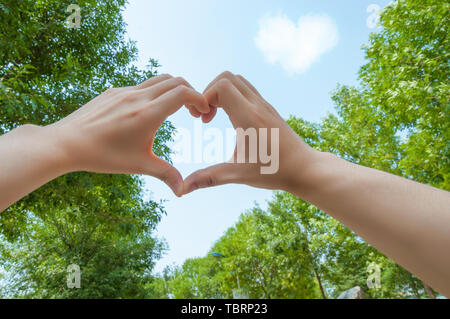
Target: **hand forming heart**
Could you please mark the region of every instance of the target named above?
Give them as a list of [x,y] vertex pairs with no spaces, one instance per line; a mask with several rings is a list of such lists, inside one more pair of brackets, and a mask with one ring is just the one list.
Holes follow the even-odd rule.
[[[159,178],[167,184],[178,197],[196,189],[230,183],[245,184],[264,188],[289,190],[296,182],[289,171],[303,164],[311,149],[299,138],[279,115],[272,106],[267,103],[250,83],[241,76],[225,71],[209,84],[203,94],[198,93],[182,78],[165,75],[154,77],[135,87],[110,89],[62,120],[46,127],[61,141],[54,149],[59,152],[66,171],[76,171],[83,170],[92,172],[146,174]],[[228,162],[203,169],[192,174],[184,181],[176,168],[153,153],[152,148],[156,132],[167,117],[175,112],[185,104],[194,117],[201,117],[205,123],[210,122],[215,115],[218,107],[222,107],[228,115],[235,129],[239,130],[236,147],[233,157]],[[260,153],[263,148],[266,154],[269,149],[277,154],[276,162],[272,162],[270,167],[266,167],[267,161]],[[259,140],[260,156],[255,158],[248,150],[257,150],[256,140]],[[248,140],[240,132],[249,135]]]
[[[184,182],[184,195],[197,189],[231,183],[248,185],[263,188],[289,190],[296,187],[298,178],[301,173],[294,177],[293,171],[301,170],[314,152],[289,126],[278,113],[258,92],[245,78],[239,75],[235,75],[230,72],[224,72],[211,82],[205,90],[203,94],[212,108],[211,112],[202,115],[203,121],[207,123],[213,118],[216,113],[217,107],[221,107],[225,110],[237,132],[237,142],[233,156],[228,162],[209,167],[195,172],[186,178]],[[267,155],[269,149],[272,156],[272,162],[267,167]],[[252,157],[252,153],[257,156]]]

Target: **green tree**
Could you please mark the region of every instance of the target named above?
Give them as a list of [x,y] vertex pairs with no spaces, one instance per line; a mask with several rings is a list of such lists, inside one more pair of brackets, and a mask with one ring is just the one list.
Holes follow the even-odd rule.
[[[151,271],[154,263],[164,249],[164,244],[151,236],[164,211],[161,204],[151,200],[144,200],[143,182],[138,176],[98,174],[80,172],[63,176],[42,187],[0,214],[1,252],[1,265],[8,271],[7,288],[8,296],[45,297],[145,297],[145,286],[152,280]],[[0,124],[0,134],[24,123],[47,125],[67,115],[108,88],[134,85],[154,75],[158,64],[152,59],[147,69],[141,70],[133,65],[138,53],[135,44],[125,40],[125,25],[122,15],[126,0],[81,0],[77,2],[81,9],[81,28],[69,28],[66,22],[71,12],[65,12],[72,1],[40,0],[3,0],[0,4]],[[155,153],[165,159],[169,159],[169,150],[165,143],[170,140],[173,127],[166,122],[158,132],[154,147]],[[79,264],[82,274],[82,289],[68,289],[66,285],[66,267],[71,264]]]
[[275,206],[270,205],[267,212],[257,207],[243,215],[235,226],[229,229],[223,237],[213,246],[213,250],[222,252],[227,256],[222,263],[225,269],[224,276],[228,285],[228,291],[237,288],[237,278],[241,288],[247,291],[250,298],[319,298],[319,283],[314,280],[314,265],[311,260],[311,256],[308,250],[308,240],[304,230],[293,215],[285,214],[280,214]]
[[240,291],[252,298],[318,298],[320,295],[318,282],[316,282],[310,257],[307,251],[307,243],[303,231],[293,216],[288,214],[279,214],[276,209],[266,212],[257,207],[239,217],[239,221],[224,234],[210,250],[226,255],[220,259],[210,256],[199,258],[189,259],[180,267],[173,269],[170,276],[166,277],[169,294],[176,298],[233,298],[233,292]]
[[450,41],[448,35],[450,24],[450,2],[442,0],[398,0],[386,8],[381,16],[382,31],[371,35],[369,43],[365,48],[367,63],[361,68],[360,75],[361,86],[359,91],[371,105],[377,120],[383,121],[384,126],[391,127],[395,134],[402,137],[400,141],[401,156],[398,162],[398,167],[402,175],[427,184],[450,191],[450,86],[449,82],[450,66],[448,62],[450,57]]
[[209,256],[202,258],[194,258],[186,260],[180,268],[173,269],[168,286],[168,291],[170,295],[177,299],[182,298],[194,299],[205,298],[223,298],[223,290],[221,287],[221,283],[219,274],[220,266],[215,258]]

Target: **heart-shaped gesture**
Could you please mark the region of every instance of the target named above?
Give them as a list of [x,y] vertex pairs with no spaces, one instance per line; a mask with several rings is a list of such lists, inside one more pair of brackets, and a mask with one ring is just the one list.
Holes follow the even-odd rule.
[[[302,171],[311,150],[280,116],[272,106],[267,103],[250,83],[241,76],[225,71],[210,83],[203,94],[196,92],[184,78],[163,75],[152,78],[137,86],[108,90],[67,117],[45,128],[47,133],[57,137],[60,142],[53,146],[55,154],[60,154],[61,162],[65,165],[64,172],[81,170],[106,173],[147,174],[158,178],[165,182],[178,197],[196,189],[230,183],[236,183],[271,189],[288,190],[296,186],[292,171]],[[184,181],[176,168],[153,153],[152,148],[156,132],[168,116],[174,113],[185,104],[194,117],[201,116],[204,122],[211,121],[219,107],[225,110],[237,132],[237,141],[234,155],[228,162],[203,169],[192,174]]]

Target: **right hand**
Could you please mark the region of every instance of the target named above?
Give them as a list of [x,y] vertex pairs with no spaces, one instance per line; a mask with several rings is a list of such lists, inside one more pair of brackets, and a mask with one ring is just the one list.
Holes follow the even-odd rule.
[[[235,75],[230,72],[224,72],[211,82],[203,93],[212,109],[210,113],[202,115],[203,121],[207,123],[215,116],[218,107],[222,107],[229,117],[235,129],[241,128],[245,130],[252,128],[256,129],[258,142],[257,147],[259,149],[262,141],[270,155],[271,135],[271,128],[278,128],[279,136],[273,145],[279,148],[279,169],[271,174],[261,174],[261,168],[271,165],[262,162],[259,155],[256,163],[249,163],[249,156],[245,153],[245,163],[237,163],[238,150],[245,146],[245,150],[249,150],[248,139],[237,139],[237,144],[232,158],[227,162],[196,171],[184,180],[184,194],[189,193],[197,189],[231,183],[242,184],[269,189],[277,189],[289,191],[298,188],[303,174],[312,160],[316,152],[305,143],[290,127],[281,117],[278,113],[258,92],[246,79],[239,75]],[[259,128],[266,128],[268,133],[266,137],[261,138]]]

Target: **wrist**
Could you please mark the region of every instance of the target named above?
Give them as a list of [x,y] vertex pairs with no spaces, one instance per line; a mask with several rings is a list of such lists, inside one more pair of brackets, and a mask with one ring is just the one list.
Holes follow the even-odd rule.
[[64,135],[59,132],[57,128],[53,125],[43,126],[37,126],[33,125],[28,130],[33,131],[33,139],[39,136],[39,141],[41,141],[42,145],[41,149],[43,153],[42,156],[45,160],[51,167],[55,174],[58,176],[74,171],[75,171],[71,158],[65,144],[64,139]]
[[329,174],[332,169],[333,162],[338,159],[336,156],[330,153],[318,151],[310,147],[302,152],[302,160],[304,164],[300,170],[294,171],[293,176],[294,180],[287,191],[305,200],[309,199],[311,194],[319,194],[321,189],[323,189],[330,180]]

